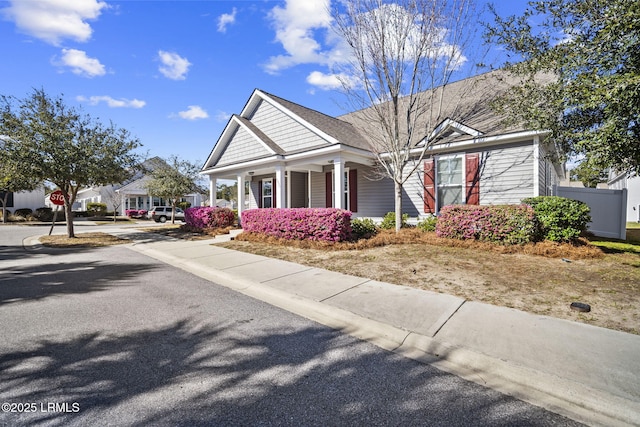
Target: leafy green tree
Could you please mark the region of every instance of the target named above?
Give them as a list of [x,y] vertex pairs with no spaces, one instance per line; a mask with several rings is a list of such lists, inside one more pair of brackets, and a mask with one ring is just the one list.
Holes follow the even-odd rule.
[[115,127],[113,123],[105,126],[87,115],[83,115],[73,108],[66,106],[61,96],[52,99],[42,89],[36,90],[24,100],[6,96],[1,97],[3,106],[0,122],[0,134],[5,135],[11,142],[13,149],[20,151],[29,176],[36,178],[40,182],[49,181],[57,186],[64,194],[64,205],[68,237],[75,237],[73,223],[72,207],[80,188],[113,184],[121,182],[128,178],[139,164],[139,156],[132,151],[140,145],[136,138],[132,138],[127,130]]
[[157,165],[150,173],[151,178],[145,183],[145,187],[151,196],[163,198],[173,207],[171,221],[173,225],[175,222],[175,209],[181,198],[190,193],[198,191],[197,184],[200,169],[198,165],[181,159],[176,156],[171,156],[168,160],[163,163]]
[[218,185],[217,192],[217,198],[226,200],[231,202],[237,200],[237,193],[238,195],[237,187],[237,183],[230,186],[226,184],[222,184]]
[[2,210],[2,221],[6,224],[7,214],[6,210],[9,194],[17,192],[34,190],[41,184],[34,170],[25,161],[24,153],[21,152],[14,142],[7,138],[1,138],[0,143],[0,195],[1,193],[0,202]]
[[594,162],[589,156],[581,161],[578,165],[569,172],[570,179],[576,181],[581,181],[586,187],[595,188],[597,184],[606,182],[608,178],[608,169],[602,169],[598,164],[598,162]]
[[508,62],[505,68],[520,77],[522,83],[510,91],[496,106],[501,111],[508,114],[510,120],[531,128],[548,130],[562,158],[577,154],[587,155],[601,168],[611,167],[623,171],[639,171],[640,159],[640,10],[637,0],[548,0],[530,2],[522,16],[499,17],[493,9],[495,22],[487,24],[486,39],[501,46],[519,62]]

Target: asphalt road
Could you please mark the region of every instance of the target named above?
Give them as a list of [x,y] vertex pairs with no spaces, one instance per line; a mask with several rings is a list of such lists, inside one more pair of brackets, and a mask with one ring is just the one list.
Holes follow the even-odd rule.
[[0,225],[0,425],[131,426],[146,425],[163,426],[232,425],[253,426],[370,425],[434,426],[505,425],[566,426],[578,424],[558,415],[376,347],[179,270],[121,246],[97,249],[63,250],[23,248],[21,239],[32,234],[46,234],[49,229]]

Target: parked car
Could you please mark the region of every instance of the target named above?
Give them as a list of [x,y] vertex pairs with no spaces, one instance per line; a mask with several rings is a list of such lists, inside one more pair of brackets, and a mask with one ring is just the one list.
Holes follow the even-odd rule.
[[[152,208],[147,215],[148,218],[154,220],[155,222],[159,222],[163,223],[171,219],[172,215],[172,206],[158,206]],[[175,219],[179,220],[184,222],[185,218],[184,215],[184,211],[180,208],[176,208],[175,215]]]

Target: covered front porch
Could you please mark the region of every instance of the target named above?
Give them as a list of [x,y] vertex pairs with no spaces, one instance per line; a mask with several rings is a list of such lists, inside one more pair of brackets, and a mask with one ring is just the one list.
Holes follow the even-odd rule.
[[372,160],[369,153],[328,153],[312,158],[295,159],[290,156],[252,161],[237,165],[221,167],[202,173],[209,177],[210,195],[209,205],[215,206],[217,183],[221,180],[236,181],[238,190],[238,217],[245,209],[266,208],[322,208],[331,207],[350,210],[356,214],[358,210],[358,183],[364,176],[365,171],[371,168]]

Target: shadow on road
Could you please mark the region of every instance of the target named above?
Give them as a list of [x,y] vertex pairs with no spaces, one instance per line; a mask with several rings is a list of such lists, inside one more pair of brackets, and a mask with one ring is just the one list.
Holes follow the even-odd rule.
[[232,321],[223,325],[201,325],[185,319],[160,328],[141,330],[119,336],[91,334],[64,341],[47,340],[34,343],[32,347],[0,355],[0,397],[6,401],[31,402],[77,402],[81,407],[79,413],[62,413],[0,414],[0,423],[68,425],[94,425],[106,423],[116,425],[434,425],[555,425],[572,422],[524,403],[406,359],[322,327],[282,330],[259,330],[259,320],[249,319]]
[[[0,261],[15,260],[19,259],[20,263],[6,262],[0,263],[0,306],[7,304],[39,300],[51,296],[73,294],[81,294],[105,290],[111,286],[114,281],[135,278],[140,274],[153,268],[153,264],[139,264],[133,263],[121,264],[109,261],[83,260],[89,251],[98,251],[102,249],[56,249],[48,248],[38,251],[25,251],[21,248],[0,246]],[[77,254],[72,258],[66,257],[64,262],[55,262],[51,256]]]

